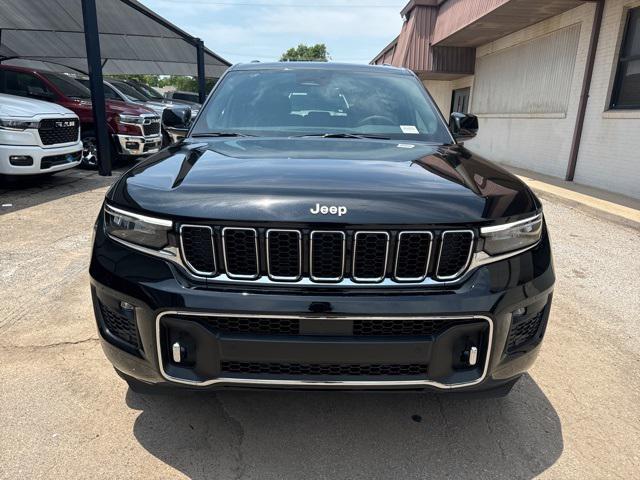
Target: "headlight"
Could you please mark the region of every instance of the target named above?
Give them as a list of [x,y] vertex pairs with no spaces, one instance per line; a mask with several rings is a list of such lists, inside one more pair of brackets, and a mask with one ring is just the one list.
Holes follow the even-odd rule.
[[39,126],[39,121],[27,121],[11,119],[4,119],[0,118],[0,129],[20,131],[20,130],[31,129],[29,128],[37,129]]
[[118,123],[132,125],[140,125],[144,124],[145,119],[144,117],[133,115],[119,114],[116,116],[116,120]]
[[168,245],[169,241],[168,234],[172,229],[173,223],[169,220],[160,219],[132,213],[124,211],[105,204],[104,213],[104,218],[105,230],[108,235],[127,242],[145,247],[159,250]]
[[526,248],[535,244],[540,240],[542,232],[543,218],[542,213],[530,218],[508,224],[481,228],[481,235],[484,239],[484,245],[483,250],[490,255],[496,255],[519,250]]

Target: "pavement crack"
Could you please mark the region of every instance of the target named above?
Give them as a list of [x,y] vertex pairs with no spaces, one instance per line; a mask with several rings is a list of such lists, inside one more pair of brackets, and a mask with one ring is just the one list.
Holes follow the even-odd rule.
[[245,437],[245,430],[241,421],[232,415],[226,408],[223,402],[218,395],[216,397],[223,416],[230,424],[236,435],[237,441],[232,444],[233,454],[232,456],[235,464],[233,468],[234,479],[239,480],[245,478],[245,471],[246,467],[244,463],[243,445]]
[[48,344],[34,345],[20,345],[0,344],[0,349],[11,350],[25,349],[32,350],[45,349],[49,349],[73,345],[78,345],[86,343],[96,342],[99,340],[98,337],[91,337],[76,341],[68,341],[56,342]]

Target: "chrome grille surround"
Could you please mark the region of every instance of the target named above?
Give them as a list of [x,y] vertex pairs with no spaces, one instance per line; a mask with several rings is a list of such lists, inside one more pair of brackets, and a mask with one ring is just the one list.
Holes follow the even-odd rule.
[[[206,276],[214,276],[218,271],[216,257],[216,252],[214,232],[212,227],[204,225],[198,225],[182,224],[180,227],[180,251],[182,260],[195,274]],[[189,261],[187,257],[183,239],[183,230],[186,228],[190,228],[208,230],[210,233],[213,262],[214,271],[201,271],[195,268]]]
[[[309,271],[311,280],[318,282],[339,282],[343,280],[344,276],[346,256],[346,234],[342,231],[313,230],[310,235],[310,252],[309,256],[310,260],[310,266]],[[337,277],[322,277],[314,275],[313,270],[314,261],[313,260],[313,254],[314,236],[319,234],[336,235],[341,236],[342,240],[341,270],[341,274]]]
[[[434,237],[432,231],[401,231],[398,236],[396,251],[396,256],[394,266],[394,280],[401,282],[420,282],[427,278],[431,259],[431,254],[433,249]],[[429,238],[429,246],[426,259],[424,275],[417,277],[402,277],[398,276],[398,266],[403,234],[404,235],[410,235],[408,234],[427,235]]]
[[[357,231],[354,236],[354,240],[352,266],[352,279],[358,282],[369,283],[376,283],[381,281],[385,278],[387,270],[387,266],[389,251],[389,241],[390,237],[388,232],[384,231]],[[382,274],[378,277],[360,277],[356,276],[356,261],[358,258],[357,252],[358,244],[358,237],[363,235],[379,235],[386,236],[386,241],[384,261]]]
[[[472,230],[452,229],[443,231],[437,235],[431,230],[393,230],[393,235],[387,230],[315,230],[278,228],[220,227],[190,224],[183,226],[192,228],[205,227],[212,232],[212,246],[214,259],[222,263],[224,270],[216,266],[216,272],[198,271],[189,260],[181,232],[179,253],[180,263],[191,277],[202,279],[206,278],[216,282],[235,282],[261,284],[269,283],[275,284],[363,286],[370,285],[435,285],[458,279],[469,269],[475,246],[475,236]],[[454,276],[438,276],[438,266],[442,250],[443,239],[454,233],[468,234],[470,241],[469,252],[464,254],[464,265]],[[397,275],[400,255],[414,255],[412,251],[399,252],[405,235],[425,235],[429,243],[427,254],[421,253],[419,263],[425,262],[424,273],[418,277],[402,277]],[[292,233],[297,235],[297,275],[278,275],[269,237],[279,233]],[[325,235],[323,242],[327,242],[327,235],[335,235],[334,244],[329,246],[328,250],[339,254],[339,259],[328,266],[323,264],[324,271],[336,271],[336,276],[324,276],[317,273],[319,269],[317,254],[319,235]],[[251,240],[243,239],[245,252],[242,246],[236,247],[230,238],[230,232],[251,232]],[[366,235],[369,243],[368,259],[361,258]],[[435,243],[440,243],[438,261],[431,261]],[[247,259],[246,242],[250,243],[251,259]],[[361,273],[376,271],[376,276]],[[380,244],[384,238],[384,250]],[[246,272],[249,264],[252,272]],[[246,260],[243,264],[243,255]]]
[[[435,269],[434,276],[436,279],[444,281],[455,279],[463,274],[468,268],[471,262],[474,250],[475,242],[475,233],[471,230],[457,230],[446,230],[441,233],[440,240],[440,244],[437,264]],[[470,245],[467,259],[463,267],[454,274],[445,276],[438,275],[440,268],[440,263],[445,242],[446,235],[457,233],[469,233],[471,237]]]
[[[302,238],[300,230],[278,229],[270,229],[266,231],[266,248],[267,268],[268,278],[278,281],[295,281],[302,277]],[[274,275],[271,270],[270,250],[269,237],[273,233],[293,233],[297,234],[298,244],[298,274],[295,276],[282,276]]]
[[[244,279],[253,280],[258,278],[260,273],[260,267],[258,243],[258,233],[255,228],[239,227],[226,227],[222,229],[222,241],[225,270],[228,277],[234,279]],[[230,271],[228,261],[229,257],[227,245],[228,233],[235,231],[249,231],[253,232],[256,264],[256,273],[251,275],[247,274],[235,274]]]

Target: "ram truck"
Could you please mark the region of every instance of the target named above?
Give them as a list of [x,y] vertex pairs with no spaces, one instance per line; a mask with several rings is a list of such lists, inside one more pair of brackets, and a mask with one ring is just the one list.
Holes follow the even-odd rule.
[[[79,117],[81,126],[81,137],[83,144],[82,165],[94,169],[97,165],[97,145],[90,90],[66,74],[25,68],[1,64],[0,69],[0,93],[4,93],[52,102],[71,110]],[[160,128],[160,116],[148,108],[135,104],[112,100],[105,101],[110,143],[110,153],[112,158],[123,157],[143,157],[159,151],[162,143]]]
[[80,164],[82,149],[79,118],[70,110],[52,103],[10,95],[0,94],[0,175],[33,175],[48,174],[75,167]]
[[250,64],[231,67],[219,81],[184,140],[139,163],[120,178],[109,191],[96,223],[90,270],[91,290],[97,326],[106,356],[134,391],[182,389],[251,388],[418,390],[505,395],[536,359],[547,326],[555,278],[549,238],[540,201],[520,179],[470,151],[463,143],[477,134],[477,117],[454,112],[448,125],[420,81],[412,72],[394,67],[307,63]]

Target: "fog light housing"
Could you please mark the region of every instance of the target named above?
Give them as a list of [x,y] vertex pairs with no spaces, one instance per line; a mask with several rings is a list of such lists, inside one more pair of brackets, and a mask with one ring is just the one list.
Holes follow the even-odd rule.
[[125,145],[127,149],[136,150],[139,148],[139,143],[137,142],[133,142],[127,141],[125,144]]
[[14,166],[26,167],[27,166],[33,166],[34,162],[32,157],[31,156],[21,155],[12,155],[14,156],[10,156],[10,164]]

